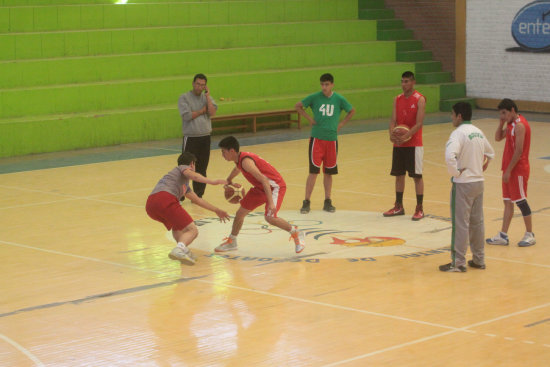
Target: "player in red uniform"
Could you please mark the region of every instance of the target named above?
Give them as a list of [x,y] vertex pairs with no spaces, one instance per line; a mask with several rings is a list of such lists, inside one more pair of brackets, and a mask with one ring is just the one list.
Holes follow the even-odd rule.
[[[414,75],[411,71],[407,71],[402,74],[401,83],[403,93],[397,96],[394,101],[394,107],[391,120],[389,126],[390,140],[393,144],[392,164],[391,175],[396,177],[395,185],[396,195],[395,203],[393,208],[383,213],[385,217],[400,215],[404,215],[403,196],[405,185],[405,177],[406,171],[414,179],[417,203],[412,220],[419,220],[424,217],[423,206],[423,195],[424,187],[422,175],[423,163],[423,154],[422,129],[425,112],[426,101],[425,97],[414,89],[415,83],[415,79]],[[405,125],[410,129],[407,133],[400,136],[393,133],[393,129],[398,125]]]
[[237,236],[243,224],[245,218],[249,213],[260,205],[265,204],[265,220],[270,224],[289,232],[295,243],[295,253],[301,253],[305,246],[305,233],[282,218],[276,216],[282,204],[286,189],[286,184],[279,172],[269,163],[254,153],[240,152],[240,145],[236,137],[230,136],[221,140],[218,144],[222,151],[222,156],[228,161],[235,162],[236,166],[227,178],[228,184],[240,173],[253,185],[240,202],[240,207],[237,212],[234,219],[231,233],[222,244],[215,248],[215,252],[221,252],[237,250]]
[[498,245],[508,245],[509,241],[507,233],[513,216],[515,202],[522,214],[526,229],[525,235],[517,246],[524,247],[533,246],[536,242],[532,227],[532,214],[527,199],[527,186],[530,170],[529,157],[531,130],[528,122],[518,111],[517,105],[510,99],[503,99],[499,104],[500,121],[495,134],[495,140],[499,141],[506,138],[502,163],[502,186],[504,206],[504,213],[501,231],[495,236],[486,240],[487,244]]

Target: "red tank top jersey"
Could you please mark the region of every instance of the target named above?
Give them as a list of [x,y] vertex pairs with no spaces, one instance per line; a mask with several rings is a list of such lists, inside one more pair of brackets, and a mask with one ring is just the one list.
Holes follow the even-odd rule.
[[530,169],[529,161],[530,141],[531,132],[529,124],[525,118],[521,115],[519,115],[512,123],[508,123],[506,127],[506,137],[501,170],[505,171],[512,159],[516,146],[515,138],[516,140],[515,129],[518,124],[523,124],[525,128],[525,132],[523,146],[523,150],[519,160],[511,172],[519,176],[528,176]]
[[[405,125],[411,128],[416,124],[416,120],[418,109],[418,101],[423,95],[416,91],[412,95],[406,98],[403,93],[397,96],[395,105],[396,111],[396,121],[398,125]],[[406,147],[423,146],[422,137],[422,128],[420,128],[411,138],[410,140],[398,146],[400,147]]]
[[257,155],[253,153],[245,152],[240,152],[237,167],[242,173],[243,175],[253,186],[263,190],[262,184],[251,174],[243,169],[242,164],[243,159],[250,158],[254,160],[256,166],[263,175],[267,177],[272,187],[286,187],[286,184],[279,172],[269,163],[262,158]]

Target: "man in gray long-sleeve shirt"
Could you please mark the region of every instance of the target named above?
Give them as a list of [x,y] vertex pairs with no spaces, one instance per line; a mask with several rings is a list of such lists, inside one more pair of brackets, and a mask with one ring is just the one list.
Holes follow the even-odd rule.
[[[182,127],[183,137],[182,152],[191,152],[197,157],[196,168],[196,172],[206,177],[210,154],[211,137],[210,137],[212,129],[211,118],[215,116],[217,110],[217,106],[211,97],[210,92],[207,86],[207,77],[203,74],[198,74],[194,76],[192,85],[193,89],[185,94],[181,95],[178,101],[178,107],[182,120]],[[198,182],[193,182],[193,190],[200,198],[204,195],[206,184]]]

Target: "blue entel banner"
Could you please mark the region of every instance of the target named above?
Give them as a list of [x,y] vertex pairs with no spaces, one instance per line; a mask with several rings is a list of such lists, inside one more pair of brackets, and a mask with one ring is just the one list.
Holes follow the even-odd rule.
[[512,36],[517,43],[523,50],[537,52],[550,50],[550,1],[536,1],[526,5],[518,11],[512,23]]

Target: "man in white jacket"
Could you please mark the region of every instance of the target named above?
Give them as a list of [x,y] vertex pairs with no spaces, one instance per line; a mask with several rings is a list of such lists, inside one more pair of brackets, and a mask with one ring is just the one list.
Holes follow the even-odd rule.
[[484,249],[484,233],[483,202],[484,180],[483,173],[487,168],[490,160],[494,158],[494,150],[481,130],[471,123],[472,109],[469,103],[459,102],[453,106],[452,119],[456,129],[452,132],[446,145],[445,158],[448,171],[452,177],[452,187],[450,204],[452,221],[451,263],[439,266],[440,270],[446,272],[466,272],[466,253],[469,244],[473,259],[467,262],[470,267],[485,270]]

